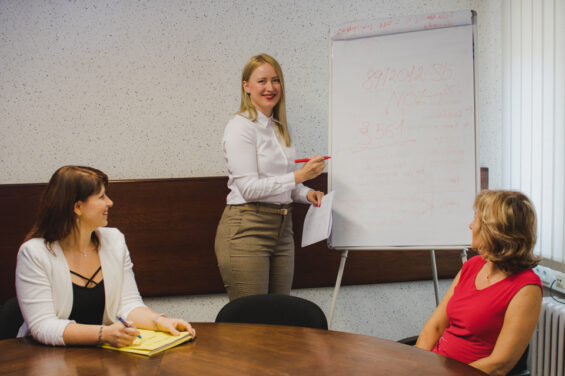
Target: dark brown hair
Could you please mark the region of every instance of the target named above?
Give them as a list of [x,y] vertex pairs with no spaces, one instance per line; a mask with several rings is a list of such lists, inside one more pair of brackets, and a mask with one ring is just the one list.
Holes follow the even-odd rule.
[[536,242],[536,235],[537,225],[535,209],[528,197],[518,191],[486,190],[478,194],[475,200],[474,208],[479,220],[478,234],[481,246],[485,252],[485,258],[491,261],[500,269],[509,273],[513,273],[535,267],[541,259],[533,254],[533,249]]
[[[25,239],[38,238],[44,238],[48,246],[55,241],[64,239],[77,227],[74,206],[77,201],[86,201],[88,197],[99,192],[103,186],[107,189],[108,179],[106,174],[94,168],[81,166],[63,166],[54,173],[42,195],[36,221]],[[99,240],[93,231],[92,239],[96,246],[99,247]]]

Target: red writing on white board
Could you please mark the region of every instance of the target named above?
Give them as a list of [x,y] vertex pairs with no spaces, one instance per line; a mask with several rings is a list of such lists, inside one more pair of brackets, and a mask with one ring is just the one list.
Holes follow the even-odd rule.
[[377,20],[370,22],[363,22],[347,24],[338,27],[333,34],[333,38],[352,38],[364,35],[374,35],[405,31],[411,31],[419,29],[430,29],[455,26],[455,12],[445,12],[436,14],[409,16],[400,18],[389,18]]
[[360,145],[369,145],[379,140],[386,139],[401,138],[405,136],[404,131],[404,118],[398,122],[384,121],[373,121],[375,122],[366,121],[362,122],[359,128],[359,133],[361,137]]
[[451,64],[446,61],[439,61],[425,65],[412,65],[400,67],[388,66],[382,68],[378,67],[368,69],[362,82],[361,85],[366,91],[376,91],[380,89],[384,89],[405,86],[413,87],[413,84],[417,83],[423,85],[427,83],[432,83],[451,80],[455,77]]
[[373,33],[382,32],[386,30],[395,25],[398,25],[402,23],[402,20],[389,18],[388,19],[380,20],[376,22],[372,23],[360,24],[352,24],[340,27],[335,31],[334,36],[338,38],[345,37],[351,37],[357,35],[361,35]]
[[400,83],[411,83],[417,81],[422,81],[422,77],[424,69],[423,65],[413,65],[406,67],[398,68],[387,67],[383,69],[370,69],[367,71],[366,78],[362,83],[362,87],[368,90],[373,90],[386,87],[387,86],[393,86]]
[[433,89],[405,90],[392,90],[385,106],[385,112],[387,115],[393,110],[402,110],[408,107],[423,105],[458,105],[462,102],[459,96],[459,90],[457,86],[453,84],[446,84]]
[[453,72],[451,68],[447,62],[438,62],[440,63],[436,63],[432,64],[433,72],[431,79],[434,81],[442,81],[451,79],[453,75]]

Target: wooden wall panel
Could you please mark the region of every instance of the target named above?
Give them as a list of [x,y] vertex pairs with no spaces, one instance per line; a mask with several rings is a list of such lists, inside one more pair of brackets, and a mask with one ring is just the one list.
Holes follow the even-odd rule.
[[21,185],[0,185],[0,205],[3,209],[0,219],[0,300],[2,301],[12,296],[15,296],[15,289],[14,285],[16,258],[18,249],[22,241],[26,234],[30,229],[34,218],[41,193],[46,184],[23,184]]
[[[114,181],[110,182],[108,193],[114,202],[114,207],[110,210],[109,225],[120,229],[125,235],[134,265],[134,269],[139,288],[143,296],[158,296],[224,292],[213,249],[216,227],[225,204],[227,177],[222,177]],[[14,185],[0,185],[0,204],[4,214],[0,215],[0,301],[15,295],[14,276],[17,251],[25,235],[30,229],[44,184],[18,184]],[[432,279],[429,251],[357,251],[349,253],[344,273],[342,285],[363,284]],[[340,252],[328,249],[324,241],[301,249],[300,244],[303,220],[307,210],[307,205],[295,205],[293,216],[296,247],[296,265],[293,288],[334,286],[340,259]],[[460,267],[459,251],[436,251],[439,278],[453,277]],[[328,177],[324,174],[308,184],[313,188],[326,191]],[[483,170],[482,177],[483,183],[485,178]]]

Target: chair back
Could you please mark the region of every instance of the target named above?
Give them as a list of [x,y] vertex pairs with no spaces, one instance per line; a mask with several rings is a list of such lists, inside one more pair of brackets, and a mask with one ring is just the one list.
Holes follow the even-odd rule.
[[23,318],[20,310],[18,302],[16,297],[12,297],[5,302],[2,306],[0,310],[0,340],[3,339],[15,338],[17,334],[19,329],[23,322]]
[[413,336],[404,338],[399,340],[397,340],[397,342],[412,346],[414,346],[416,343],[419,336],[417,335],[418,336]]
[[264,294],[242,297],[234,300],[228,303],[221,309],[216,318],[216,322],[247,323],[255,323],[281,325],[296,326],[323,329],[329,329],[325,315],[318,305],[305,299],[293,296],[273,294]]

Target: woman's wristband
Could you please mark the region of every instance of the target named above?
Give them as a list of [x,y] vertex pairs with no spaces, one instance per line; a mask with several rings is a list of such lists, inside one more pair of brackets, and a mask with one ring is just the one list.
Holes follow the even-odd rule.
[[98,332],[98,344],[101,345],[102,343],[102,337],[104,325],[101,325]]

